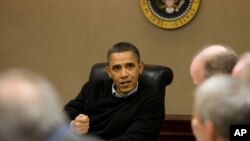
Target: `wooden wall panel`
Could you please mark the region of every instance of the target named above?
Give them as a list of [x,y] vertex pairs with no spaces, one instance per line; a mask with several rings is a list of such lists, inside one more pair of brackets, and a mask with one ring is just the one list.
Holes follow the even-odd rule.
[[158,141],[195,141],[195,139],[192,132],[191,125],[191,116],[189,115],[166,115],[164,123],[162,127],[162,129]]

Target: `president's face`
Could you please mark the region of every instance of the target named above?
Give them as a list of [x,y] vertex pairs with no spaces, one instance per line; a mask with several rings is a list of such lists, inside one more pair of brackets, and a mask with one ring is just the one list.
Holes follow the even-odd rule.
[[143,65],[140,61],[139,63],[138,60],[136,56],[130,51],[126,51],[128,52],[115,53],[111,54],[109,62],[109,64],[107,67],[107,71],[110,77],[111,78],[112,78],[116,87],[116,91],[120,94],[122,95],[131,92],[136,87],[138,79],[140,74],[143,70]]

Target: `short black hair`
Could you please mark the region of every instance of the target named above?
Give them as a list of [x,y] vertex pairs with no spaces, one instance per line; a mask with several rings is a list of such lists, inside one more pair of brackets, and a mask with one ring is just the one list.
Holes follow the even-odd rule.
[[140,61],[140,55],[139,51],[136,46],[131,43],[127,42],[120,42],[115,44],[108,50],[107,57],[107,63],[109,63],[109,61],[111,54],[116,53],[118,53],[130,51],[134,54],[138,61],[139,63]]

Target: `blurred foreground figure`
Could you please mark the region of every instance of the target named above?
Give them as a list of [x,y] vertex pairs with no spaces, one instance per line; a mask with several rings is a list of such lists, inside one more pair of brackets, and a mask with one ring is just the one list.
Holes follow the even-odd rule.
[[238,79],[234,79],[229,75],[217,75],[209,78],[200,85],[195,92],[194,111],[192,122],[192,126],[193,132],[197,140],[198,141],[229,141],[230,133],[229,129],[230,125],[237,125],[250,124],[250,90],[249,86],[245,82]]
[[237,63],[233,69],[232,74],[233,77],[240,78],[240,79],[245,80],[249,82],[250,82],[250,52],[245,52],[245,53],[241,55]]
[[0,140],[3,141],[82,141],[80,140],[89,141],[94,141],[94,139],[86,139],[75,134],[71,131],[65,122],[66,121],[64,113],[62,112],[58,101],[57,94],[53,87],[49,83],[49,82],[36,74],[22,70],[10,70],[0,74]]

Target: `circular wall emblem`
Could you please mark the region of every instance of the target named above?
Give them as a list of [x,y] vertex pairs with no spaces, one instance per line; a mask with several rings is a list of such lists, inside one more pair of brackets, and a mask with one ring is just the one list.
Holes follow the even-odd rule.
[[200,0],[140,0],[141,6],[142,9],[144,14],[150,22],[159,27],[166,29],[174,29],[179,28],[185,25],[191,21],[196,14],[199,8],[200,2]]

